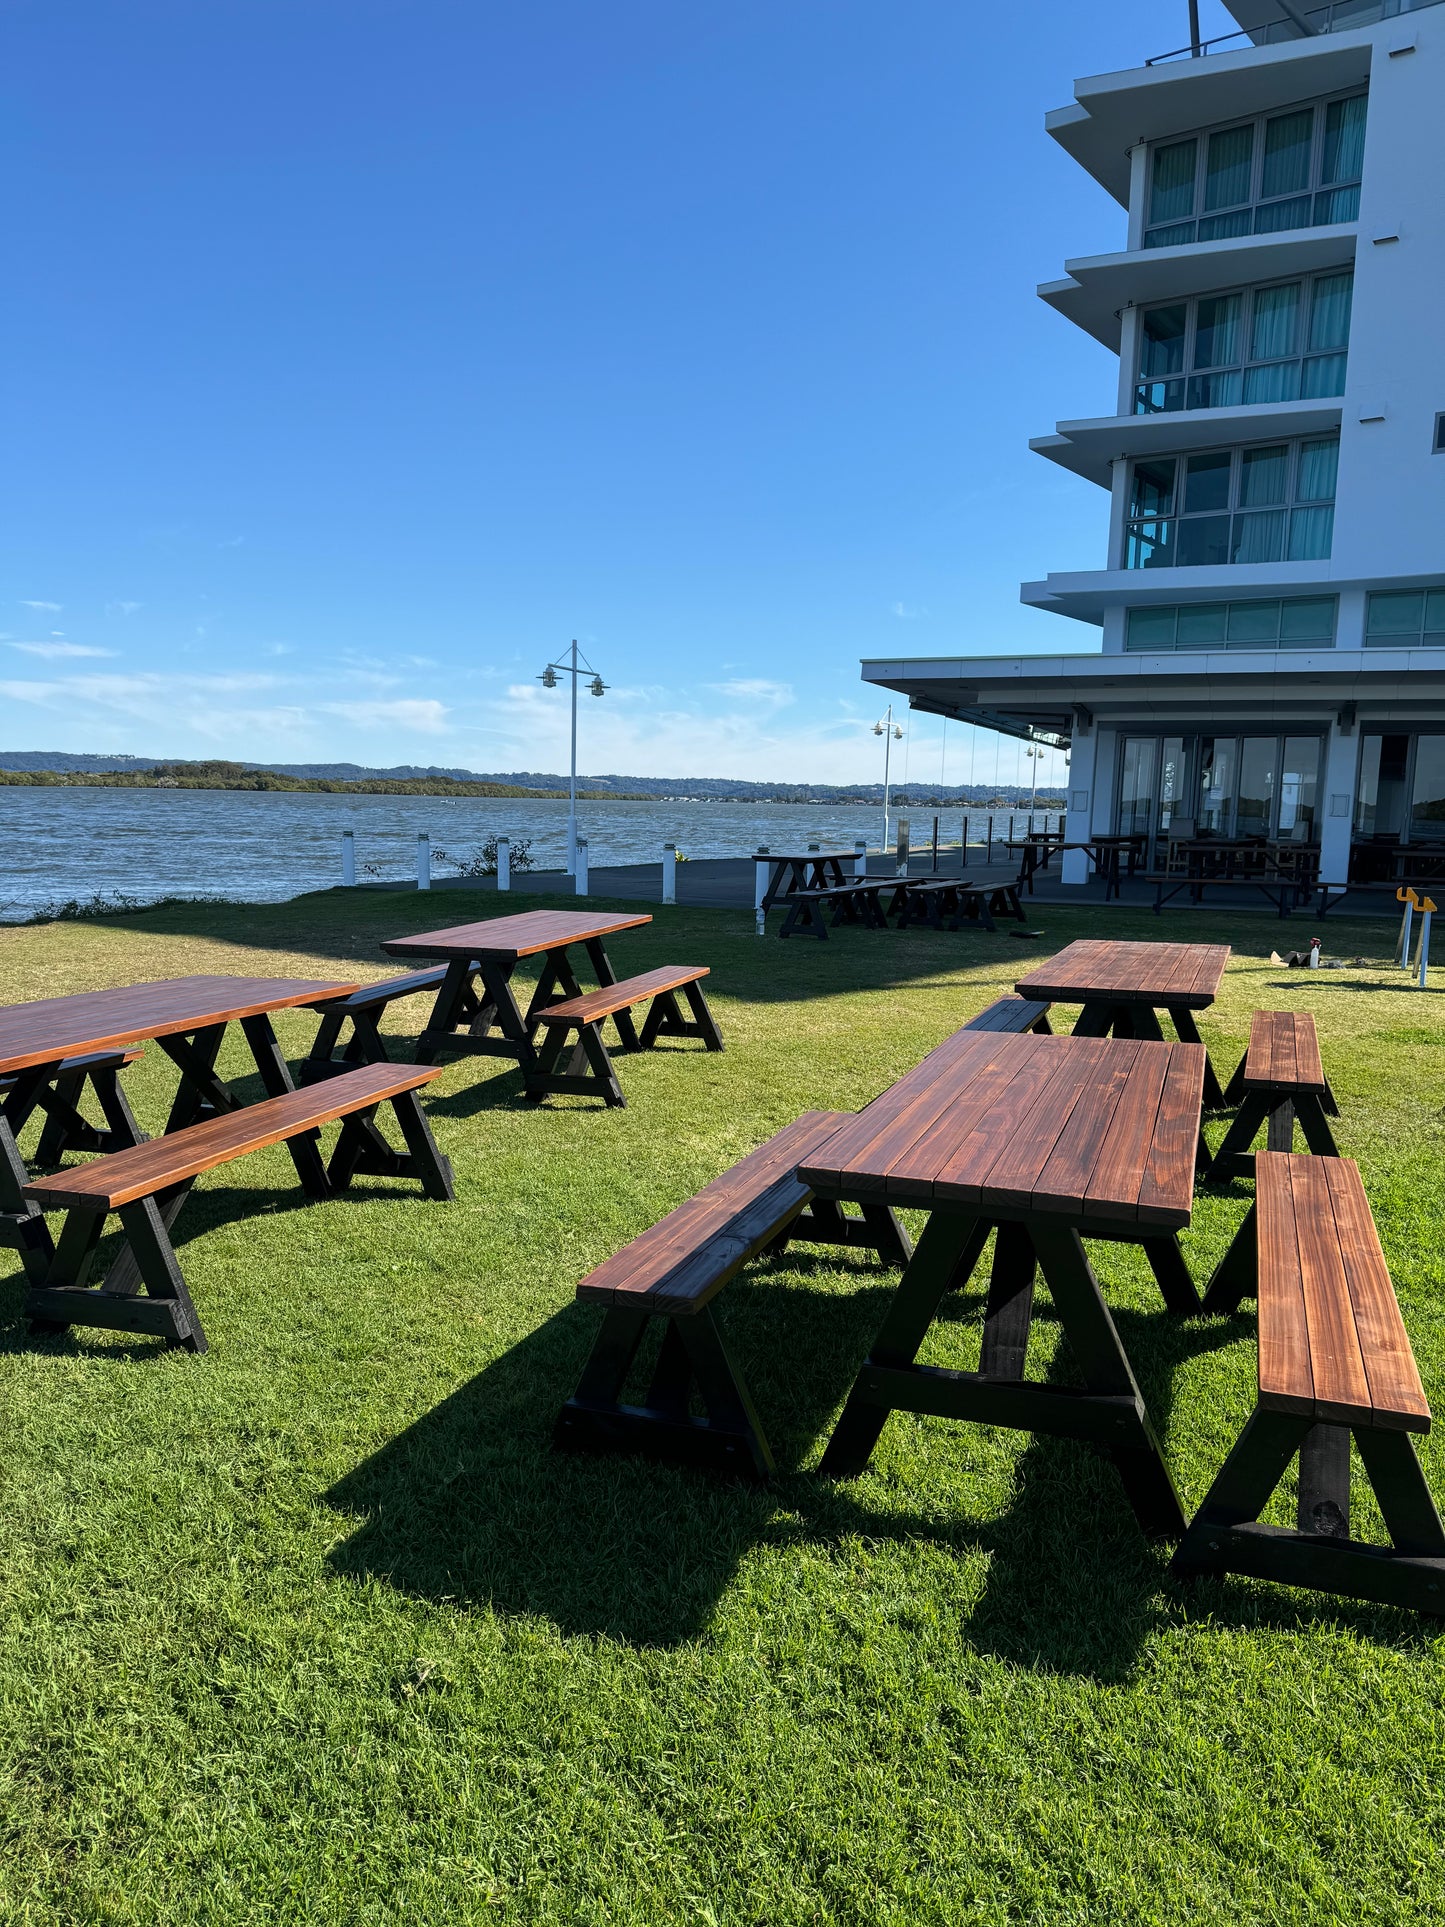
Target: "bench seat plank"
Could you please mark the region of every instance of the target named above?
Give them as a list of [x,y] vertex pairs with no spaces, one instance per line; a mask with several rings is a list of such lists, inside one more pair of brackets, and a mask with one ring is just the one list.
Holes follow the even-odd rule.
[[253,1104],[29,1184],[25,1193],[48,1209],[69,1207],[113,1211],[236,1158],[425,1085],[439,1074],[439,1067],[381,1064],[362,1066],[312,1086]]
[[707,966],[663,966],[653,970],[602,988],[546,1006],[535,1014],[543,1026],[595,1024],[642,1001],[699,981],[711,972]]
[[1048,1032],[1049,1003],[1009,994],[998,999],[966,1023],[962,1028],[968,1031],[983,1031],[1004,1034],[1020,1034],[1031,1031]]
[[1259,1264],[1259,1381],[1261,1406],[1325,1422],[1397,1430],[1429,1430],[1429,1410],[1358,1171],[1353,1160],[1264,1152],[1255,1160]]
[[1328,1091],[1314,1018],[1308,1012],[1259,1010],[1252,1013],[1250,1039],[1241,1079],[1243,1089],[1272,1089],[1282,1087],[1323,1095]]
[[350,996],[327,1006],[330,1012],[340,1015],[359,1009],[371,1009],[398,999],[439,989],[447,975],[447,965],[439,965],[434,967],[378,980],[361,988]]
[[849,1119],[846,1113],[815,1111],[806,1113],[589,1273],[576,1287],[579,1299],[661,1311],[700,1306],[787,1221],[807,1205],[812,1191],[796,1177],[796,1165]]

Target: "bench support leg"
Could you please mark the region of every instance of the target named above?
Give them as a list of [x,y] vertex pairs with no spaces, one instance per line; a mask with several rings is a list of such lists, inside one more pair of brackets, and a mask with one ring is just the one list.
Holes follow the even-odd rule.
[[[119,1214],[136,1272],[124,1275],[118,1288],[111,1282],[120,1266],[115,1266],[100,1288],[88,1284],[106,1221],[106,1213],[70,1210],[43,1282],[32,1288],[25,1303],[32,1330],[38,1334],[55,1334],[74,1324],[162,1336],[168,1346],[202,1354],[208,1347],[167,1231],[190,1188],[189,1182],[169,1192],[122,1207]],[[137,1295],[143,1281],[147,1295]]]
[[1026,1228],[1018,1224],[1000,1224],[997,1231],[981,1344],[980,1373],[995,1377],[1022,1381],[1031,1326],[1037,1258]]
[[455,1196],[452,1166],[439,1150],[415,1091],[401,1093],[390,1101],[407,1146],[405,1153],[393,1149],[374,1122],[379,1104],[345,1118],[327,1170],[328,1182],[335,1192],[345,1191],[356,1174],[417,1178],[427,1197],[448,1202]]
[[[1174,1556],[1173,1569],[1181,1579],[1235,1573],[1445,1616],[1445,1533],[1408,1433],[1312,1423],[1310,1418],[1255,1409]],[[1353,1436],[1392,1540],[1389,1546],[1367,1545],[1348,1537],[1349,1444]],[[1261,1526],[1259,1516],[1297,1452],[1301,1458],[1298,1530]]]
[[[764,1479],[774,1470],[772,1455],[744,1379],[709,1306],[693,1314],[669,1318],[644,1406],[628,1406],[620,1400],[650,1314],[614,1306],[608,1310],[575,1394],[562,1409],[554,1431],[555,1446],[596,1452],[629,1451]],[[689,1408],[695,1392],[707,1416],[692,1417]]]
[[[525,1098],[530,1103],[539,1103],[548,1095],[600,1096],[609,1107],[625,1107],[626,1101],[597,1023],[582,1025],[566,1072],[557,1068],[568,1045],[569,1029],[558,1023],[548,1026],[548,1033],[532,1065],[524,1068]],[[591,1075],[579,1074],[575,1067],[579,1051],[591,1070]]]
[[1167,1308],[1176,1314],[1191,1315],[1201,1310],[1201,1300],[1175,1234],[1144,1240],[1143,1247]]
[[1246,1215],[1208,1284],[1202,1306],[1206,1314],[1232,1315],[1245,1297],[1256,1297],[1258,1289],[1258,1252],[1256,1207],[1252,1202]]

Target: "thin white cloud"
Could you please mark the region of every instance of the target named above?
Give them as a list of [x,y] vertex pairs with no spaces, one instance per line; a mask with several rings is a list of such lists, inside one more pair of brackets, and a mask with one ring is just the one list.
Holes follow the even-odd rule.
[[930,612],[926,606],[914,605],[901,601],[896,601],[891,605],[893,615],[897,618],[903,620],[918,620],[925,619],[929,616]]
[[366,701],[351,703],[331,703],[322,705],[323,713],[340,717],[356,726],[366,728],[391,727],[434,735],[445,731],[449,709],[436,699],[399,699],[392,701]]
[[8,646],[18,651],[44,659],[109,658],[117,653],[107,649],[82,645],[59,639],[36,642],[10,642]]
[[735,678],[719,683],[705,685],[710,691],[732,701],[763,704],[777,708],[790,703],[795,699],[792,685],[764,678]]
[[38,612],[59,612],[63,606],[57,602],[40,599],[19,599],[19,605]]
[[106,603],[105,612],[107,616],[116,616],[127,617],[137,612],[144,606],[138,601],[120,599]]

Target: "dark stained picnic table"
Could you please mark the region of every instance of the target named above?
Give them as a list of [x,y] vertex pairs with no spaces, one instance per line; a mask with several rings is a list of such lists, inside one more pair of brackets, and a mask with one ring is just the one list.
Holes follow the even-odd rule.
[[[42,1089],[64,1059],[155,1040],[180,1071],[180,1085],[165,1128],[167,1134],[184,1128],[203,1114],[219,1114],[242,1108],[243,1101],[215,1072],[216,1061],[227,1025],[239,1021],[267,1096],[277,1096],[296,1088],[270,1022],[270,1012],[301,1007],[322,1007],[359,989],[357,982],[200,975],[34,1001],[0,1009],[0,1077],[14,1078],[0,1105],[0,1240],[31,1251],[36,1207],[22,1196],[27,1177],[16,1140]],[[325,1196],[330,1188],[314,1135],[287,1143],[301,1183],[310,1195]]]
[[[905,1410],[1091,1441],[1107,1449],[1142,1528],[1149,1536],[1182,1537],[1185,1518],[1131,1365],[1084,1247],[1086,1237],[1138,1244],[1147,1255],[1169,1309],[1184,1314],[1200,1303],[1175,1237],[1190,1222],[1205,1054],[1198,1044],[999,1033],[959,1031],[806,1158],[797,1175],[823,1199],[928,1210],[930,1215],[821,1461],[823,1475],[849,1478],[864,1469],[890,1411]],[[967,1283],[993,1230],[996,1235],[978,1373],[920,1366],[915,1357],[945,1297]],[[1023,1376],[1040,1267],[1085,1389],[1026,1382]]]
[[1062,837],[1032,837],[1007,843],[1007,849],[1022,851],[1020,881],[1032,895],[1035,872],[1047,867],[1053,855],[1082,850],[1087,853],[1097,872],[1106,879],[1106,899],[1120,896],[1121,860],[1126,857],[1131,877],[1147,839],[1141,834],[1102,835],[1066,840]]
[[[771,867],[769,881],[760,907],[766,912],[780,899],[802,890],[841,887],[852,880],[859,854],[854,848],[838,848],[779,853],[768,851],[755,855],[755,861],[767,861]],[[845,863],[850,866],[845,875]]]
[[[1037,1000],[1083,1006],[1073,1032],[1077,1037],[1113,1035],[1161,1040],[1163,1035],[1156,1012],[1166,1011],[1181,1042],[1202,1044],[1193,1013],[1214,1003],[1230,953],[1229,946],[1113,940],[1076,940],[1014,985],[1019,994]],[[1207,1054],[1204,1060],[1204,1102],[1212,1107],[1223,1104],[1223,1091]]]
[[[570,945],[583,944],[601,989],[617,982],[602,941],[609,935],[650,924],[651,915],[560,911],[533,911],[390,940],[380,946],[386,953],[400,958],[442,960],[449,966],[417,1048],[417,1061],[430,1064],[442,1051],[509,1056],[527,1068],[536,1062],[535,1040],[541,1008],[583,992],[567,955]],[[539,955],[545,959],[539,981],[524,1016],[511,989],[511,979],[521,959]],[[638,1042],[630,1013],[622,1010],[614,1019],[625,1044],[634,1049]]]

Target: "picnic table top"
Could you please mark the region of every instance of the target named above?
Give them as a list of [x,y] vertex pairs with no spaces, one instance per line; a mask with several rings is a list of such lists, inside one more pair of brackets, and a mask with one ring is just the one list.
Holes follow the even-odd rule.
[[775,863],[794,863],[838,859],[854,859],[859,853],[853,846],[831,846],[799,852],[786,850],[782,851],[769,850],[752,852],[753,860]]
[[1168,1007],[1203,1008],[1214,1002],[1230,952],[1229,946],[1117,940],[1077,940],[1014,984],[1021,995],[1047,1001],[1133,1003]]
[[1206,1053],[1200,1044],[959,1031],[810,1154],[797,1175],[825,1197],[1023,1217],[1045,1212],[1064,1215],[1082,1226],[1089,1219],[1175,1229],[1190,1222]]
[[57,1061],[61,1058],[197,1030],[202,1027],[349,996],[360,987],[355,979],[337,982],[287,978],[197,975],[33,1001],[0,1009],[0,1074]]
[[381,947],[385,953],[399,957],[464,958],[495,957],[514,960],[649,924],[653,920],[649,914],[546,910],[526,912],[383,941]]

